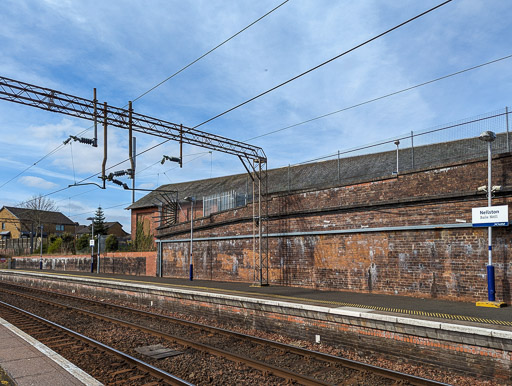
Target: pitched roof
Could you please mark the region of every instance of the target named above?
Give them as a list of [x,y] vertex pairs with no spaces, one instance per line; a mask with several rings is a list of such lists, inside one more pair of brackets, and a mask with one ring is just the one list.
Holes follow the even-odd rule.
[[32,209],[4,206],[4,208],[8,210],[15,216],[19,219],[26,221],[30,221],[37,216],[41,215],[41,220],[45,223],[57,224],[62,225],[76,225],[73,221],[60,212],[48,211],[44,211]]
[[[273,193],[340,186],[373,180],[393,175],[397,168],[396,150],[360,155],[320,162],[310,163],[268,170],[268,193]],[[477,137],[460,140],[412,147],[399,148],[399,171],[404,172],[423,168],[436,167],[450,163],[479,158],[486,156],[486,148]],[[252,181],[247,173],[234,175],[163,185],[140,199],[126,209],[136,209],[162,205],[162,191],[176,191],[180,201],[187,196],[194,196],[199,199],[209,195],[235,190],[239,193],[245,193],[250,197],[252,193]],[[498,134],[493,150],[493,154],[506,151],[506,134]]]
[[88,226],[84,225],[78,225],[76,228],[75,232],[77,235],[88,234],[89,234],[91,230],[90,230]]

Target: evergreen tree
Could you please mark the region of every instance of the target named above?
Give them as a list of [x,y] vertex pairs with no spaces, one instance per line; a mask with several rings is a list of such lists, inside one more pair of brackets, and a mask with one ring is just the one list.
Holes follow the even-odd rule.
[[105,217],[102,209],[100,205],[95,214],[93,222],[94,226],[94,232],[95,236],[98,235],[104,235],[107,233],[107,229],[105,223]]

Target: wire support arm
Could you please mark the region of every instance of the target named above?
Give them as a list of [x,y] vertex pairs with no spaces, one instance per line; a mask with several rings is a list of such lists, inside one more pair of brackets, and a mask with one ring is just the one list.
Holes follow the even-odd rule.
[[[130,117],[130,112],[126,109],[108,106],[106,115],[102,116],[95,113],[95,101],[75,96],[50,89],[26,83],[0,76],[0,99],[41,109],[84,119],[94,122],[95,118],[97,123],[102,123],[106,120],[108,125],[125,129],[129,129]],[[245,143],[162,120],[133,112],[131,116],[133,130],[139,132],[204,148],[244,157],[253,160],[266,161],[266,156],[262,148]]]

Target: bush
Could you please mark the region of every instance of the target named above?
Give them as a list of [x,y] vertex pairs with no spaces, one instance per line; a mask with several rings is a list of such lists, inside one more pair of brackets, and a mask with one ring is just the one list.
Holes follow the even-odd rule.
[[63,242],[61,238],[57,238],[52,242],[51,243],[48,248],[48,253],[50,254],[57,253],[61,251],[62,243]]
[[134,249],[137,251],[149,251],[155,249],[155,244],[153,239],[153,235],[151,233],[147,234],[144,231],[144,224],[141,222],[137,222],[136,228],[136,232]]
[[108,235],[105,241],[105,245],[107,253],[108,252],[117,251],[118,249],[119,244],[118,240],[116,236],[111,234],[112,235]]
[[69,254],[74,254],[75,252],[75,239],[73,235],[69,233],[64,233],[61,235],[62,243],[62,253]]
[[82,251],[88,248],[89,248],[89,244],[90,236],[89,234],[84,234],[77,240],[76,245],[77,252],[78,251]]

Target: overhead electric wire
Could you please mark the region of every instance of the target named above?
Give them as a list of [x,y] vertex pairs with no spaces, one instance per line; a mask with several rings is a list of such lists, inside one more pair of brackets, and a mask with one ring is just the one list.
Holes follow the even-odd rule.
[[[379,146],[394,143],[398,140],[400,141],[405,140],[411,138],[411,134],[402,134],[392,138],[353,148],[323,156],[293,164],[285,165],[281,167],[292,166],[296,166],[310,163],[346,154]],[[481,117],[470,120],[432,129],[419,132],[414,136],[420,136],[458,127],[469,124],[480,122],[491,118],[495,118],[503,116],[507,116],[512,114],[512,112],[509,111],[501,113],[497,113],[494,115]]]
[[336,60],[345,55],[358,49],[383,36],[427,14],[449,3],[454,0],[448,0],[415,16],[383,32],[331,58],[287,80],[243,102],[191,128],[195,129],[247,104],[291,82],[322,67],[327,64]]
[[[395,30],[447,4],[454,0],[448,0],[415,16],[385,31],[346,51],[302,73],[284,82],[279,84],[264,92],[244,102],[233,107],[228,110],[209,119],[191,128],[191,129],[195,129],[224,115],[246,104],[283,86],[327,64],[361,47]],[[170,141],[172,139],[168,139],[147,149],[142,152],[137,154],[137,156],[164,144]],[[100,173],[97,173],[79,182],[81,183],[99,174]],[[129,160],[127,159],[115,165],[114,167]]]
[[282,6],[290,0],[285,0],[277,6],[242,29],[233,35],[205,53],[173,74],[156,85],[133,100],[134,102],[146,95],[169,80],[208,55],[243,32],[248,29],[261,20]]
[[[339,113],[365,105],[374,102],[411,90],[461,74],[508,59],[512,58],[512,54],[497,59],[480,64],[437,78],[409,87],[378,97],[366,101],[341,109],[313,118],[291,125],[275,130],[244,140],[246,142],[266,136],[311,122],[317,120]],[[153,149],[169,141],[168,139],[144,151],[145,152]],[[126,162],[130,159],[127,159],[121,162]]]
[[492,64],[504,60],[512,58],[512,54],[484,63],[437,78],[406,88],[378,97],[328,113],[291,125],[275,130],[263,134],[244,140],[244,142],[250,141],[269,135],[305,124],[352,109],[371,103],[417,88],[442,80]]
[[[110,209],[126,205],[130,205],[132,203],[130,202],[128,203],[118,204],[116,205],[104,208],[101,209],[105,210]],[[90,213],[93,213],[95,210],[91,211],[85,212],[83,213],[75,214],[71,214],[68,216],[78,217],[86,215]]]
[[[138,175],[144,171],[158,164],[159,163],[161,163],[161,161],[158,161],[154,163],[139,171],[134,174],[137,175]],[[211,153],[211,151],[206,151],[204,152],[188,154],[187,154],[182,157],[185,157],[200,154],[204,154]],[[185,163],[187,163],[186,161]]]
[[[391,93],[363,102],[329,113],[292,125],[257,136],[247,140],[246,141],[252,140],[294,127],[304,124],[332,115],[351,109],[389,97],[426,85],[442,80],[473,70],[508,59],[512,58],[512,55],[508,55],[501,58],[483,63],[440,77]],[[161,145],[170,141],[170,138],[149,148],[137,154],[137,156],[149,151]],[[332,157],[337,154],[326,156],[313,160],[305,161],[305,163],[311,162]],[[100,174],[99,172],[80,181],[79,183],[81,183]],[[107,169],[108,170],[130,160],[128,158]],[[69,188],[67,187],[45,195],[43,197],[48,196]]]
[[[245,27],[204,54],[199,57],[176,72],[159,83],[137,97],[132,101],[134,102],[140,99],[152,91],[188,68],[214,51],[237,36],[251,27],[261,20],[275,11],[286,3],[291,0],[285,0],[277,6],[260,17]],[[37,164],[58,151],[66,145],[62,144],[58,146],[50,152],[15,176],[1,185],[0,184],[0,189],[20,176]],[[75,136],[79,136],[83,134],[92,128],[92,126],[76,134]],[[123,108],[127,107],[129,105],[125,105]]]
[[[512,58],[512,55],[508,55],[501,58],[483,63],[440,77],[397,91],[378,97],[332,112],[301,122],[279,129],[254,137],[248,139],[243,141],[250,141],[265,136],[269,135],[304,124],[326,117],[364,105],[396,95],[405,92],[439,81],[458,75],[492,64],[508,59]],[[170,139],[168,139],[151,147],[136,155],[138,156],[170,141]],[[79,182],[81,183],[93,177],[99,174],[99,172]],[[125,160],[111,167],[111,168],[119,165],[125,162],[129,161],[129,159],[125,159]],[[325,156],[324,158],[329,158],[329,156]]]
[[[60,145],[32,164],[19,173],[18,174],[7,181],[0,185],[0,189],[2,188],[9,183],[16,179],[30,169],[35,166],[42,161],[55,153],[65,146],[64,144],[60,144]],[[80,136],[81,135],[90,129],[91,128],[87,129],[86,129],[81,132],[76,134],[76,136]]]

